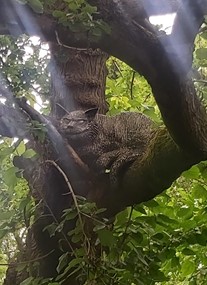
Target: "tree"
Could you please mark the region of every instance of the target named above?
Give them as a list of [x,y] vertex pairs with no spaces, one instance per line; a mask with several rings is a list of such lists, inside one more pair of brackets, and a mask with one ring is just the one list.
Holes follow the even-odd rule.
[[[28,182],[36,204],[35,211],[35,220],[27,234],[27,250],[32,248],[31,254],[36,252],[30,243],[35,242],[35,247],[42,258],[32,260],[39,261],[38,273],[31,273],[43,277],[55,277],[57,274],[56,267],[61,274],[66,262],[77,262],[77,241],[86,243],[96,238],[89,219],[83,221],[84,205],[78,205],[76,196],[80,195],[95,203],[100,208],[107,208],[102,214],[106,219],[112,217],[126,207],[149,200],[165,190],[185,170],[206,158],[206,110],[196,93],[196,89],[189,75],[192,63],[192,54],[194,40],[203,22],[207,6],[205,1],[160,1],[155,6],[152,1],[91,1],[80,1],[28,1],[24,4],[13,1],[2,1],[1,19],[1,34],[11,34],[16,36],[25,32],[31,35],[38,35],[43,40],[49,43],[51,58],[50,70],[51,76],[50,94],[44,97],[49,100],[51,109],[49,117],[41,115],[24,101],[17,98],[23,92],[12,78],[11,70],[2,79],[1,93],[6,99],[6,104],[1,105],[0,131],[3,136],[29,139],[28,150],[32,148],[40,156],[35,160],[29,156],[15,156],[13,162],[15,167],[23,170],[23,176]],[[158,127],[144,156],[126,168],[118,188],[111,189],[108,175],[97,178],[71,147],[67,145],[55,127],[59,119],[68,111],[93,107],[99,107],[100,112],[105,114],[108,109],[105,97],[106,66],[107,54],[113,55],[126,63],[146,78],[152,89],[153,94],[161,112],[166,127]],[[151,25],[147,20],[149,15],[164,13],[177,10],[177,14],[171,35],[167,35]],[[14,75],[25,83],[25,88],[34,88],[33,82],[28,82],[32,72],[28,74],[20,67]],[[84,237],[69,242],[66,233],[72,230],[75,224]],[[75,279],[70,280],[70,274],[74,264],[63,277],[63,284],[75,284]],[[94,248],[94,253],[89,255],[96,260],[100,247]],[[63,212],[67,214],[62,222]],[[92,208],[91,212],[100,213]],[[90,249],[91,243],[84,248]],[[19,44],[12,43],[18,48]],[[166,165],[166,161],[172,162]]]

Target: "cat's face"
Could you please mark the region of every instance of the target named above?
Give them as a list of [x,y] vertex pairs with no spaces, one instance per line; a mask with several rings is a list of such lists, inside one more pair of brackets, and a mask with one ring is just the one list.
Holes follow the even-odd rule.
[[74,111],[64,116],[60,121],[60,128],[62,133],[67,136],[68,139],[70,140],[78,139],[86,137],[90,133],[91,125],[92,121],[93,121],[98,110],[97,108],[93,108],[86,111],[78,110],[80,111]]

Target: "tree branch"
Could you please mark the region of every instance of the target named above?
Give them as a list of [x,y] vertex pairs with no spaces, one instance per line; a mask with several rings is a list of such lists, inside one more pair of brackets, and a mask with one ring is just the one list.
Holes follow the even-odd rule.
[[[126,8],[129,9],[130,2],[123,1],[95,0],[90,0],[89,2],[98,6],[100,17],[111,26],[111,32],[109,36],[105,34],[97,40],[89,42],[89,45],[94,48],[100,47],[110,54],[119,58],[144,75],[152,87],[154,95],[162,114],[165,123],[171,135],[175,141],[182,149],[179,149],[165,130],[166,139],[163,141],[167,144],[160,147],[163,136],[157,137],[150,149],[148,154],[140,165],[136,161],[133,165],[126,173],[124,177],[122,189],[124,194],[120,194],[120,205],[125,205],[134,202],[139,202],[153,197],[168,187],[176,177],[178,177],[182,171],[199,161],[206,158],[206,145],[207,131],[206,122],[207,122],[205,110],[196,96],[195,90],[191,80],[188,80],[187,74],[191,67],[192,59],[192,51],[193,41],[203,19],[203,11],[198,10],[193,4],[190,5],[187,0],[182,0],[183,6],[179,11],[172,35],[168,36],[153,32],[140,28],[140,24],[136,25],[130,19],[130,13],[128,9],[127,15],[128,21],[118,7],[119,3],[124,3]],[[89,39],[85,33],[78,41],[72,33],[68,33],[68,29],[63,27],[50,18],[45,15],[41,15],[33,18],[38,26],[43,26],[41,31],[48,40],[56,41],[55,30],[58,33],[60,42],[64,45],[86,47]],[[185,4],[189,6],[193,14],[195,9],[195,14],[196,24],[190,35],[185,42],[174,40],[177,37],[181,39],[177,34],[182,21],[179,21],[185,11]],[[77,177],[71,168],[68,173],[68,160],[74,164],[70,157],[64,157],[67,151],[62,140],[54,130],[50,129],[51,133],[50,140],[58,143],[54,148],[56,156],[60,156],[64,163],[61,167],[70,178],[70,171]],[[110,204],[112,209],[117,197],[117,192],[116,195],[107,192],[104,204]],[[125,190],[128,184],[130,185],[131,193],[127,202]],[[166,161],[173,160],[173,164],[165,169]],[[153,189],[150,181],[152,181],[157,187]],[[162,183],[156,180],[162,175]],[[140,186],[140,193],[137,193],[137,185]],[[42,22],[48,20],[47,25]],[[170,172],[172,172],[172,176],[168,177]],[[132,18],[137,18],[135,13]],[[36,30],[32,32],[38,32],[38,28]],[[146,175],[152,178],[151,180]]]
[[102,196],[98,201],[98,207],[108,208],[106,214],[109,216],[113,216],[128,206],[131,206],[151,199],[155,197],[171,186],[171,185],[181,174],[181,173],[200,161],[200,157],[191,155],[181,150],[175,143],[165,128],[160,129],[160,128],[155,131],[154,136],[147,151],[141,159],[139,158],[129,167],[120,179],[120,188],[114,191],[104,191]]
[[9,107],[5,105],[1,104],[0,105],[0,135],[6,137],[15,138],[13,137],[24,138],[28,138],[29,136],[29,128],[28,124],[24,115],[20,112],[12,107]]
[[207,12],[207,2],[204,0],[196,0],[192,1],[188,0],[183,0],[180,4],[174,23],[172,31],[172,35],[173,41],[174,41],[178,44],[191,44],[193,43],[199,29],[204,20],[204,16]]
[[[76,153],[71,147],[67,145],[62,137],[57,130],[49,120],[45,117],[39,113],[26,103],[24,99],[22,100],[17,100],[19,107],[23,110],[29,115],[30,119],[42,123],[45,128],[45,132],[46,137],[51,144],[51,154],[52,158],[61,168],[69,179],[71,184],[74,189],[76,189],[75,185],[76,185],[77,181],[83,180],[83,181],[87,178],[90,182],[91,174],[88,168],[81,160]],[[84,189],[79,189],[80,193],[86,196],[87,194],[87,189],[86,185],[82,185]]]

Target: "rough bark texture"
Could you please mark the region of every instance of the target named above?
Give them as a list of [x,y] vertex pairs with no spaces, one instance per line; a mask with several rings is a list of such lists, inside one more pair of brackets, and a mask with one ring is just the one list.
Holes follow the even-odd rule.
[[[83,195],[89,199],[96,202],[98,206],[107,208],[106,215],[112,216],[127,206],[151,199],[166,189],[182,172],[198,162],[207,158],[206,150],[207,144],[207,119],[205,110],[200,101],[196,96],[195,89],[188,75],[192,62],[192,49],[194,39],[203,20],[203,16],[206,9],[206,1],[181,1],[183,5],[179,9],[172,35],[166,36],[147,24],[143,19],[141,11],[145,5],[149,5],[148,15],[155,13],[155,6],[152,1],[137,1],[141,4],[135,14],[134,1],[91,0],[90,3],[97,5],[100,17],[111,26],[111,33],[102,35],[99,39],[88,41],[87,35],[83,33],[79,40],[66,28],[57,23],[53,18],[45,14],[41,15],[33,15],[27,7],[8,1],[7,8],[9,19],[14,19],[15,26],[4,17],[0,20],[4,25],[7,32],[18,34],[25,30],[30,34],[38,34],[51,42],[50,46],[53,58],[51,73],[51,104],[52,116],[58,119],[68,111],[78,108],[85,109],[95,106],[99,107],[100,113],[106,113],[107,107],[104,96],[104,91],[106,71],[105,64],[107,57],[106,52],[119,58],[144,75],[150,84],[167,128],[160,128],[156,130],[146,153],[127,168],[120,182],[120,188],[110,190],[108,176],[104,175],[97,178],[91,170],[86,167],[71,147],[67,145],[54,126],[48,123],[47,119],[34,111],[23,102],[17,102],[17,106],[30,118],[37,120],[47,125],[46,142],[43,146],[34,139],[34,148],[41,154],[38,163],[24,169],[24,174],[34,192],[38,194],[37,200],[44,200],[38,213],[39,217],[32,228],[35,242],[42,256],[47,255],[41,261],[40,276],[55,276],[58,259],[62,252],[57,244],[61,238],[58,233],[52,240],[46,231],[42,232],[45,226],[53,221],[59,221],[63,210],[73,203],[72,195],[68,195],[69,189],[64,173],[71,183],[75,194]],[[186,17],[183,17],[186,9],[193,13],[194,30],[189,30]],[[23,12],[29,13],[35,25],[25,26],[21,16]],[[5,126],[3,117],[0,117],[0,129],[3,135],[12,136],[15,131],[11,133]],[[71,246],[67,239],[63,239],[63,251],[71,251]],[[102,48],[104,52],[88,50],[80,50],[81,47]],[[68,223],[65,233],[75,225]],[[18,159],[15,164],[20,167],[24,164]],[[17,131],[19,126],[12,121],[8,125],[13,124]],[[77,46],[80,49],[72,49],[64,46]],[[165,1],[173,4],[178,1]],[[187,36],[182,38],[182,32]],[[164,4],[161,0],[157,3]],[[74,279],[70,284],[75,284]],[[30,175],[38,172],[38,175]],[[25,131],[24,127],[19,130]],[[51,249],[55,250],[50,254]],[[175,9],[170,6],[170,10]]]
[[87,109],[95,107],[99,107],[99,113],[105,114],[109,109],[105,100],[105,86],[107,70],[106,69],[106,60],[109,56],[100,50],[85,49],[82,50],[69,47],[65,48],[51,42],[50,47],[53,58],[50,67],[51,75],[51,112],[52,116],[61,117],[67,112],[77,109]]

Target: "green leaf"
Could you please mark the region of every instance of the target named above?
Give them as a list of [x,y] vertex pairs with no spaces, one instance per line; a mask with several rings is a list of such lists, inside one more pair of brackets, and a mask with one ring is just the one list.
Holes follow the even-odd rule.
[[40,14],[43,13],[44,9],[43,8],[43,3],[42,5],[41,1],[37,0],[28,0],[28,4],[32,9],[33,11]]
[[60,10],[56,10],[54,11],[53,11],[52,15],[54,16],[52,17],[59,18],[66,17],[65,12],[59,11]]
[[159,207],[160,206],[158,202],[153,199],[154,200],[147,201],[149,202],[144,203],[144,205],[150,208]]
[[192,280],[187,284],[192,285],[197,285],[198,284],[196,280]]
[[28,278],[19,284],[22,285],[31,285],[33,280],[35,279],[32,277],[30,277]]
[[[199,163],[198,168],[199,166],[200,172],[201,174],[204,179],[207,179],[207,163],[203,161],[204,162]],[[207,96],[207,93],[206,94]]]
[[172,269],[174,267],[176,267],[180,265],[180,261],[178,257],[173,257],[171,260],[171,265]]
[[77,211],[74,210],[70,212],[67,212],[67,214],[64,214],[65,220],[72,220],[76,217],[77,217],[78,214]]
[[8,232],[9,231],[10,233],[10,229],[8,230],[9,229],[0,229],[0,239],[4,238],[6,234],[7,236]]
[[136,241],[137,244],[143,243],[142,242],[145,236],[139,231],[136,229],[136,232],[132,234],[131,233],[131,237],[133,237],[134,241]]
[[174,258],[176,256],[176,252],[174,248],[170,248],[166,250],[166,255],[168,259]]
[[18,178],[17,179],[16,174],[18,170],[18,168],[16,167],[12,167],[8,169],[4,172],[3,177],[5,184],[10,188],[8,189],[12,189],[16,186]]
[[24,198],[20,201],[19,208],[22,212],[23,211],[27,205],[31,202],[31,198],[28,196]]
[[57,225],[53,223],[51,224],[50,224],[43,229],[43,231],[48,231],[48,232],[50,236],[51,237],[55,235],[57,229]]
[[87,3],[83,9],[82,8],[83,12],[90,14],[96,13],[97,11],[97,7],[96,6],[92,6],[88,4]]
[[4,148],[4,149],[0,151],[0,160],[2,160],[14,151],[13,147],[6,147],[8,148]]
[[198,59],[203,60],[203,59],[207,59],[207,48],[200,48],[196,50],[196,55]]
[[23,153],[23,157],[27,158],[31,158],[35,156],[36,154],[36,152],[32,149],[28,149]]
[[166,281],[169,279],[163,274],[165,273],[162,272],[158,269],[156,264],[155,263],[153,268],[153,264],[152,264],[150,269],[149,272],[150,276],[152,276],[155,281],[161,281],[159,282]]
[[72,11],[75,11],[80,8],[78,4],[77,6],[77,4],[74,0],[74,2],[72,2],[68,4],[68,8]]
[[145,210],[142,205],[138,205],[134,207],[134,210],[140,212],[142,214],[146,215],[147,214]]
[[101,223],[97,225],[93,228],[94,233],[95,232],[101,230],[107,227],[106,226],[105,224],[101,224]]
[[1,211],[0,214],[0,221],[9,220],[10,220],[10,218],[14,215],[14,211],[10,211],[4,212]]
[[205,169],[202,169],[201,174],[204,179],[207,179],[207,168],[205,166]]
[[62,255],[59,259],[59,262],[57,268],[57,272],[60,273],[67,264],[68,262],[68,254],[66,251],[66,253]]
[[207,237],[205,233],[201,233],[203,234],[196,234],[196,240],[199,245],[206,246],[207,242]]
[[73,235],[71,240],[72,240],[73,243],[77,243],[81,242],[83,238],[83,234],[81,232],[77,234],[75,234]]
[[[139,216],[141,217],[137,217],[136,220],[137,222],[146,223],[152,227],[153,229],[156,225],[156,220],[155,216]],[[138,231],[138,229],[135,230]]]
[[158,240],[162,240],[164,237],[164,235],[162,233],[158,233],[154,235],[151,237]]
[[181,218],[188,219],[192,217],[193,213],[191,208],[188,207],[184,207],[180,209],[176,214],[176,216],[180,217]]
[[145,265],[148,266],[148,264],[145,259],[145,255],[144,255],[140,252],[136,251],[138,260]]
[[128,209],[126,209],[116,215],[116,219],[115,224],[117,225],[121,225],[125,224],[128,220],[129,212],[128,214]]
[[81,258],[74,258],[71,262],[70,260],[69,266],[68,264],[67,269],[70,269],[76,266],[76,265],[80,265],[83,261],[83,259]]
[[182,252],[183,254],[188,256],[189,255],[195,255],[195,252],[192,250],[188,248],[185,248],[185,250],[184,248]]
[[25,152],[25,145],[24,141],[21,141],[17,148],[16,149],[17,154],[20,156]]
[[108,230],[104,229],[102,230],[101,230],[97,232],[98,234],[98,236],[102,245],[105,246],[109,246],[109,247],[115,243],[115,239],[113,235],[113,232],[112,232]]
[[169,224],[177,224],[177,221],[168,217],[168,216],[162,214],[158,214],[157,217],[158,222],[160,220],[161,220],[166,223]]
[[196,268],[195,264],[193,264],[195,263],[189,260],[187,260],[183,262],[181,266],[181,273],[183,277],[187,277],[189,275],[193,274]]
[[193,188],[192,194],[194,199],[203,199],[201,200],[206,201],[207,199],[207,192],[205,188],[201,185],[200,184],[196,184]]
[[101,209],[97,209],[96,212],[97,215],[106,211],[106,208],[99,208]]
[[144,109],[143,113],[150,118],[155,121],[157,121],[157,115],[155,113],[155,108],[153,107],[149,107],[145,109]]
[[206,31],[202,33],[201,32],[201,37],[205,39],[207,39],[207,32]]
[[188,179],[198,179],[200,175],[200,172],[198,166],[192,166],[190,169],[182,173],[182,177],[183,176]]
[[196,239],[197,234],[195,233],[191,233],[186,239],[187,243],[190,245],[198,244],[197,243],[197,237]]

